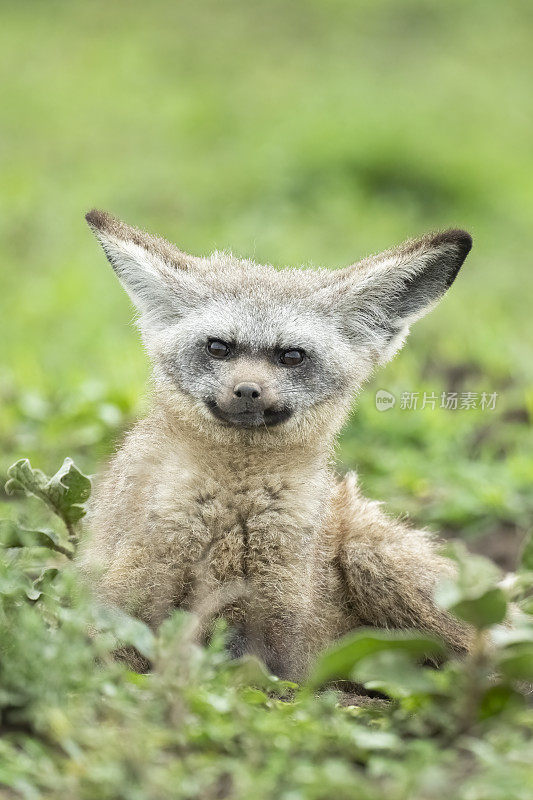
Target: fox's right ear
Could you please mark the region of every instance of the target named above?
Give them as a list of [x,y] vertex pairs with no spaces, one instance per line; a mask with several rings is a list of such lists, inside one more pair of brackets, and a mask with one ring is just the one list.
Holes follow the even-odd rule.
[[128,294],[140,313],[140,322],[142,327],[159,328],[168,327],[186,311],[198,304],[202,298],[201,283],[193,273],[199,260],[183,253],[165,240],[146,233],[124,223],[105,212],[94,209],[85,215],[87,222],[101,244],[108,259]]

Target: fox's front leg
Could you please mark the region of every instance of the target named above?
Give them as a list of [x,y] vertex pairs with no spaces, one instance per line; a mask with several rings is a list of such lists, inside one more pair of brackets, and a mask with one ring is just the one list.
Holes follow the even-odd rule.
[[296,681],[300,681],[307,671],[309,656],[308,637],[306,633],[306,621],[307,611],[298,604],[288,602],[286,605],[282,605],[279,598],[274,597],[270,594],[263,597],[259,610],[255,603],[254,613],[249,616],[246,627],[246,635],[251,651],[261,658],[271,673],[282,679]]
[[106,604],[117,606],[155,628],[169,615],[173,607],[180,604],[187,587],[187,574],[186,563],[176,554],[157,553],[157,547],[152,547],[149,558],[141,548],[122,543],[114,552],[103,553],[88,546],[83,554],[79,565],[96,599]]
[[443,577],[453,575],[453,566],[449,560],[439,556],[431,539],[425,532],[411,529],[383,513],[378,503],[367,500],[359,494],[354,475],[348,475],[339,488],[337,511],[341,538],[339,558],[353,624],[396,629],[415,629],[434,634],[443,639],[454,652],[465,653],[469,649],[471,634],[468,628],[436,605],[433,597],[436,586]]
[[250,580],[249,602],[246,626],[246,634],[252,650],[264,661],[270,672],[283,679],[298,681],[302,679],[308,669],[310,654],[309,620],[311,595],[309,567],[292,554],[281,564],[274,559],[255,565],[255,574]]
[[92,536],[88,538],[78,559],[78,566],[85,575],[95,597],[104,603],[118,606],[133,616],[137,617],[156,629],[175,607],[189,607],[198,582],[198,567],[203,565],[212,537],[208,529],[200,524],[195,524],[193,537],[179,518],[164,520],[155,518],[139,530],[123,531],[120,539],[110,542],[104,527],[97,527]]
[[[149,559],[146,552],[133,541],[122,541],[113,545],[98,535],[85,542],[77,559],[77,566],[80,574],[95,599],[105,605],[115,606],[140,619],[154,629],[166,618],[183,594],[186,584],[186,574],[179,562],[165,554],[156,552],[157,548],[152,547]],[[149,671],[150,663],[133,647],[124,645],[115,650],[115,657],[127,663],[132,670],[139,672]]]

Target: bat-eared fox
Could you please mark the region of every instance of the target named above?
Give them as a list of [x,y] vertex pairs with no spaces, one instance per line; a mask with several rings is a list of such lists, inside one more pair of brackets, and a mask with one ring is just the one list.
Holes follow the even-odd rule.
[[377,365],[386,363],[404,343],[410,324],[430,310],[452,284],[472,245],[471,235],[461,230],[432,233],[343,269],[274,269],[218,251],[207,257],[188,256],[166,241],[129,226],[103,212],[92,210],[86,219],[138,312],[138,325],[153,366],[151,411],[133,427],[97,485],[79,566],[92,579],[97,596],[156,627],[177,607],[203,613],[205,638],[215,617],[224,617],[229,624],[228,647],[235,656],[254,652],[279,677],[301,680],[319,650],[360,626],[419,630],[439,635],[455,653],[467,651],[471,632],[433,602],[436,583],[454,569],[439,553],[431,536],[387,516],[379,504],[361,496],[354,473],[339,478],[332,467],[334,445],[354,398]]

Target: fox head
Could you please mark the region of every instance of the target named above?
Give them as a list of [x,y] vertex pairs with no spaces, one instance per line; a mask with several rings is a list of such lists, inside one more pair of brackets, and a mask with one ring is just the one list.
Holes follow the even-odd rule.
[[206,258],[188,256],[169,243],[124,224],[104,212],[93,210],[85,216],[122,284],[138,310],[138,322],[147,351],[152,358],[156,383],[169,389],[178,413],[206,433],[233,432],[231,436],[286,436],[305,429],[331,429],[333,420],[342,421],[353,397],[377,365],[386,363],[403,345],[411,324],[430,310],[451,285],[473,244],[470,235],[461,229],[429,234],[342,269],[277,269],[217,252]]

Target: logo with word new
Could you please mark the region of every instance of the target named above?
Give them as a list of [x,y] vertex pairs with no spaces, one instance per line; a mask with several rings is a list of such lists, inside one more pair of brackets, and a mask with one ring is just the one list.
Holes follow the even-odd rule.
[[375,397],[375,406],[378,411],[386,411],[394,407],[396,400],[395,395],[385,390],[377,390]]

